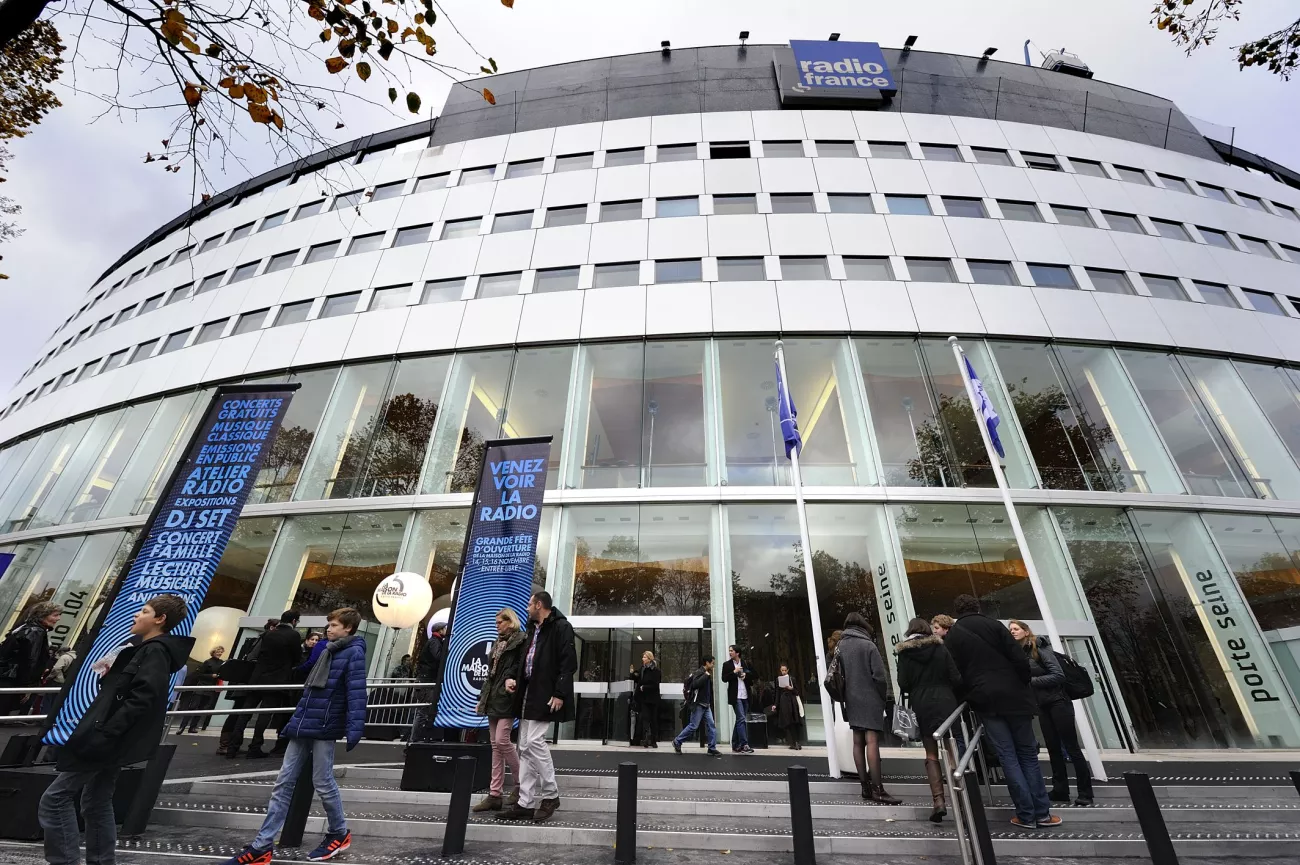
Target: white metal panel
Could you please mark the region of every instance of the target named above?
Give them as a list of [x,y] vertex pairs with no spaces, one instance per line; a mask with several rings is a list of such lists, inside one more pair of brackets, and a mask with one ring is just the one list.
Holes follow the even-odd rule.
[[777,297],[781,320],[781,331],[845,332],[849,329],[849,319],[839,281],[783,281],[777,283]]
[[656,145],[667,145],[698,142],[702,140],[702,122],[700,113],[689,113],[685,114],[661,115],[651,118],[651,142]]
[[456,341],[456,348],[500,345],[513,343],[517,333],[524,299],[522,295],[490,298],[467,302]]
[[734,215],[716,215],[706,217],[709,249],[709,254],[716,256],[748,256],[767,255],[770,251],[767,228],[767,217],[761,214],[738,214]]
[[906,287],[920,332],[941,334],[982,333],[987,330],[968,285],[957,283],[942,283],[908,282]]
[[235,335],[219,340],[214,344],[216,348],[202,377],[203,381],[214,381],[237,377],[244,374],[261,337],[262,330]]
[[1001,260],[1008,260],[1016,257],[1003,230],[1004,220],[945,217],[944,222],[956,255],[963,258]]
[[814,192],[817,188],[817,179],[812,167],[812,159],[806,158],[766,158],[758,160],[761,189],[766,192],[789,193]]
[[524,295],[517,337],[518,343],[543,342],[559,340],[576,340],[580,334],[585,291],[572,290],[560,292]]
[[[475,272],[481,273],[507,272],[527,269],[531,264],[534,242],[537,231],[529,229],[525,230],[483,236]],[[579,264],[576,259],[572,264]]]
[[1036,193],[1027,176],[1026,170],[1020,168],[986,164],[978,164],[973,167],[988,197],[1018,200],[1033,200]]
[[1114,335],[1095,300],[1096,292],[1069,289],[1033,288],[1033,294],[1054,336],[1063,339],[1078,339],[1104,341],[1114,340]]
[[710,112],[702,115],[703,140],[712,142],[735,141],[752,141],[755,137],[750,111],[736,111],[734,112]]
[[580,335],[581,339],[596,339],[626,336],[640,336],[645,333],[646,287],[638,285],[613,288],[590,289],[585,292]]
[[716,332],[775,332],[780,330],[780,316],[774,282],[718,282],[711,285],[713,325]]
[[537,237],[533,244],[531,268],[545,268],[576,265],[586,263],[589,259],[589,250],[592,226],[588,224],[538,229],[535,233]]
[[599,201],[613,201],[635,199],[643,199],[649,196],[649,165],[642,164],[602,168],[597,171],[598,176],[595,197]]
[[268,303],[289,303],[304,299],[316,297],[324,293],[324,289],[335,266],[337,259],[331,259],[307,265],[302,265],[286,271],[289,275],[278,298],[273,300],[268,295]]
[[456,345],[456,341],[465,308],[468,304],[464,302],[451,302],[411,307],[397,350],[402,353],[415,353],[451,349]]
[[596,151],[601,149],[601,137],[603,130],[603,122],[593,122],[560,127],[556,129],[553,147],[553,153],[557,156]]
[[916,316],[911,304],[911,299],[903,282],[843,281],[842,294],[851,330],[871,332],[916,332],[918,328]]
[[1072,264],[1069,251],[1061,239],[1057,226],[1052,224],[1023,222],[1008,220],[1001,220],[1002,228],[1015,253],[1016,258],[1027,262],[1061,264]]
[[817,158],[812,161],[817,183],[816,187],[819,191],[834,193],[867,193],[875,191],[875,186],[866,160],[858,158]]
[[707,192],[713,194],[754,193],[760,190],[758,159],[737,159],[733,160],[704,160],[705,184]]
[[491,213],[504,213],[535,209],[541,205],[545,185],[548,178],[544,175],[530,176],[503,180],[496,183],[496,192],[491,205]]
[[871,158],[866,160],[872,175],[877,191],[884,193],[927,194],[932,192],[921,161]]
[[555,128],[545,128],[514,133],[509,136],[505,151],[505,160],[509,162],[542,158],[551,154],[556,132]]
[[[851,112],[846,110],[828,109],[801,111],[803,122],[808,138],[826,140],[854,140],[858,138],[857,128]],[[757,128],[757,112],[755,112],[755,123]]]
[[820,214],[771,214],[767,216],[769,241],[774,255],[826,255],[834,253],[824,215]]
[[509,135],[499,135],[490,137],[470,140],[464,142],[457,168],[468,169],[490,165],[496,165],[504,160],[506,148],[509,139]]
[[1150,343],[1167,345],[1173,341],[1152,303],[1153,298],[1110,294],[1102,292],[1093,292],[1093,299],[1102,313],[1111,331],[1119,341],[1133,343]]
[[929,188],[934,194],[981,198],[986,195],[975,166],[967,163],[936,162],[920,162],[926,176]]
[[853,111],[852,116],[858,132],[857,139],[862,140],[887,140],[892,141],[907,140],[909,133],[900,114],[869,111]]
[[954,255],[953,247],[945,226],[944,218],[932,216],[887,215],[883,217],[897,255],[907,256],[949,258]]
[[425,266],[423,276],[425,280],[461,277],[474,273],[482,236],[473,236],[433,242]]
[[1023,336],[1052,337],[1052,332],[1034,297],[1034,289],[1024,286],[989,285],[973,284],[970,288],[981,318],[990,334],[1013,336]]
[[355,313],[307,322],[306,330],[293,357],[293,366],[303,366],[322,363],[338,359],[341,346],[347,345],[358,316]]
[[651,118],[647,116],[604,121],[600,148],[606,150],[649,146],[651,142]]
[[342,356],[345,360],[392,355],[396,353],[412,307],[400,307],[364,313],[354,316],[355,321]]
[[642,261],[646,258],[648,228],[646,219],[607,223],[592,224],[589,257],[590,262]]
[[414,282],[421,279],[432,245],[428,243],[422,243],[409,246],[382,250],[378,266],[375,271],[372,284],[377,287]]
[[650,165],[648,195],[655,198],[664,197],[698,196],[705,193],[704,162],[699,160],[681,162],[655,163]]
[[832,213],[825,216],[834,252],[839,255],[864,256],[888,256],[894,254],[894,246],[889,232],[886,228],[885,217],[877,214],[858,214]]
[[712,331],[712,296],[709,283],[679,283],[675,284],[655,284],[646,286],[646,320],[645,331],[647,335],[706,333]]
[[584,169],[582,170],[549,174],[544,176],[545,186],[542,203],[546,207],[568,206],[588,203],[596,200],[595,195],[597,176],[597,169]]
[[699,258],[709,255],[709,240],[706,220],[716,217],[686,217],[664,218],[649,220],[648,245],[648,257],[652,259]]
[[441,215],[442,220],[484,216],[488,213],[495,189],[495,183],[479,183],[447,190],[447,197]]
[[1055,230],[1067,250],[1069,262],[1082,264],[1086,266],[1122,270],[1126,269],[1126,261],[1112,240],[1112,236],[1120,233],[1068,225],[1058,225]]
[[330,294],[362,290],[371,286],[371,281],[379,264],[381,251],[375,251],[346,256],[335,260],[335,265],[324,286],[325,293]]

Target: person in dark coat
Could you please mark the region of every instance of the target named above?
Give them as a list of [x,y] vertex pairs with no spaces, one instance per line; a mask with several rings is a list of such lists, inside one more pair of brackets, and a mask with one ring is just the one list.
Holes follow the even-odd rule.
[[[211,651],[209,658],[188,672],[184,685],[195,686],[215,686],[219,680],[225,650],[225,646],[216,646]],[[217,694],[215,691],[185,692],[179,702],[179,709],[184,710],[209,710],[215,707]],[[182,716],[178,734],[198,732],[200,727],[207,728],[211,715]]]
[[1072,702],[1064,691],[1065,674],[1048,638],[1036,636],[1024,621],[1012,620],[1008,626],[1010,633],[1023,648],[1029,658],[1032,688],[1038,704],[1040,726],[1048,752],[1053,774],[1053,784],[1048,796],[1051,801],[1069,803],[1070,790],[1066,755],[1074,766],[1078,791],[1077,806],[1091,806],[1094,802],[1091,769],[1080,746]]
[[701,660],[701,665],[687,680],[684,686],[686,697],[686,704],[690,709],[690,714],[686,724],[673,740],[673,746],[676,753],[681,754],[681,744],[693,736],[703,723],[707,741],[707,755],[712,756],[721,756],[721,752],[716,749],[716,728],[713,716],[713,679],[714,657],[706,654]]
[[[801,692],[798,684],[790,673],[787,665],[782,664],[779,669],[779,675],[776,681],[775,698],[775,724],[785,737],[792,750],[802,750],[800,740],[803,717],[800,710]],[[784,685],[780,677],[785,677]]]
[[661,696],[662,672],[652,652],[643,651],[641,667],[633,671],[634,692],[639,704],[639,724],[642,735],[638,743],[645,747],[657,748],[657,739],[659,720],[659,709]]
[[853,754],[862,790],[862,797],[881,804],[899,804],[899,800],[889,795],[884,789],[880,763],[879,738],[884,729],[885,699],[887,680],[884,662],[874,641],[872,629],[862,613],[853,612],[846,617],[841,637],[836,648],[844,670],[845,686],[844,716],[853,733]]
[[[302,640],[297,630],[300,614],[295,610],[286,610],[281,616],[278,626],[260,636],[248,685],[283,685],[291,683],[294,670],[302,661]],[[249,758],[263,758],[271,755],[261,750],[267,729],[275,717],[274,713],[261,712],[254,716],[246,714],[228,716],[222,730],[218,752],[232,759],[238,756],[245,730],[250,718],[254,718],[254,731],[247,754]],[[297,689],[261,690],[245,692],[236,704],[236,708],[247,709],[293,705],[298,695]],[[282,754],[284,745],[276,744],[274,754]]]
[[736,720],[731,739],[732,752],[737,753],[752,754],[755,750],[749,745],[747,723],[749,706],[752,696],[751,691],[757,677],[752,667],[743,659],[741,649],[733,644],[729,649],[729,658],[722,666],[722,680],[727,686],[728,702],[736,716]]
[[350,752],[363,736],[367,709],[365,639],[356,634],[362,616],[353,608],[341,608],[329,613],[325,636],[328,643],[308,677],[291,719],[278,733],[286,743],[284,760],[275,782],[266,817],[255,839],[237,855],[225,861],[222,865],[270,865],[274,854],[274,840],[285,822],[293,792],[306,760],[311,759],[313,785],[326,814],[327,832],[323,842],[307,856],[312,861],[328,861],[348,849],[351,841],[334,772],[335,741],[345,739]]
[[1018,828],[1052,827],[1060,825],[1061,817],[1050,814],[1050,805],[1039,762],[1039,747],[1031,724],[1038,706],[1030,685],[1031,675],[1028,657],[1006,628],[993,618],[981,614],[978,600],[968,593],[956,597],[953,606],[958,618],[943,641],[961,673],[966,702],[979,714],[989,740],[1004,770],[1009,792],[1017,810],[1012,822]]
[[433,723],[440,694],[447,649],[447,623],[438,621],[432,626],[429,636],[416,659],[414,671],[416,680],[423,683],[433,683],[431,688],[415,690],[412,697],[427,702],[416,709],[409,740],[413,742],[432,741],[443,741],[446,735],[443,729],[434,727]]
[[74,799],[80,794],[81,813],[86,825],[86,861],[93,863],[113,863],[117,833],[113,805],[114,790],[120,767],[151,760],[159,745],[169,700],[172,675],[183,668],[194,642],[190,637],[172,637],[169,632],[186,618],[185,599],[171,594],[152,597],[137,613],[131,627],[132,639],[140,642],[120,648],[100,682],[97,694],[64,745],[58,751],[57,769],[59,773],[40,799],[37,816],[44,833],[45,856],[49,865],[76,865],[80,860],[80,836]]
[[555,608],[550,593],[543,591],[534,594],[529,605],[529,622],[521,676],[512,691],[522,687],[522,703],[518,740],[518,751],[520,766],[520,793],[518,803],[499,815],[507,819],[531,819],[539,823],[549,819],[560,804],[554,767],[545,735],[550,723],[572,721],[575,717],[573,678],[577,669],[576,651],[572,626],[559,609]]
[[903,640],[895,647],[899,694],[907,698],[908,704],[915,714],[925,754],[925,770],[932,794],[931,821],[937,823],[947,814],[943,774],[934,733],[960,704],[956,695],[963,683],[956,665],[941,638],[933,634],[931,624],[922,618],[913,618]]
[[[49,647],[48,634],[58,624],[62,611],[60,606],[52,603],[37,603],[29,609],[22,623],[7,635],[0,645],[0,688],[26,688],[39,686],[53,665],[53,657]],[[30,704],[32,695],[19,693],[0,694],[0,717]]]
[[[515,612],[509,608],[503,608],[496,616],[497,639],[492,652],[488,676],[481,690],[476,712],[488,718],[492,757],[489,793],[472,809],[476,812],[499,811],[504,805],[512,806],[519,801],[520,770],[518,756],[511,739],[514,720],[518,715],[519,692],[517,686],[521,673],[526,635]],[[503,799],[505,770],[508,766],[514,790],[508,802]]]

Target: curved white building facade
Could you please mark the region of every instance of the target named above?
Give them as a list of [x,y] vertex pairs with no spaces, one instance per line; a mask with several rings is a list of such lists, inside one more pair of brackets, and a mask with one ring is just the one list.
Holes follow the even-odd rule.
[[[1163,119],[1167,102],[1119,87],[969,58],[887,52],[893,66],[956,63],[998,78],[975,99],[967,87],[945,108],[941,72],[922,73],[879,111],[779,108],[780,45],[605,59],[500,77],[498,107],[472,105],[454,94],[440,120],[344,146],[246,185],[162,229],[107,272],[8,395],[0,427],[0,550],[15,554],[0,583],[0,606],[11,618],[39,599],[65,605],[58,640],[74,640],[125,557],[212,388],[221,382],[291,380],[302,384],[208,596],[207,639],[227,646],[288,606],[316,616],[348,603],[366,611],[375,675],[391,670],[412,642],[369,621],[372,587],[393,570],[427,572],[444,606],[459,562],[480,442],[499,437],[554,435],[537,578],[579,626],[582,704],[572,737],[618,738],[623,670],[648,646],[664,658],[668,680],[736,641],[768,680],[782,663],[811,688],[813,648],[791,485],[775,419],[772,344],[782,338],[806,445],[804,471],[823,633],[864,609],[886,650],[915,614],[930,618],[970,591],[999,617],[1042,621],[945,338],[959,335],[1001,416],[1007,472],[1057,627],[1099,685],[1086,710],[1103,747],[1300,747],[1300,177],[1247,154],[1228,158],[1169,114],[1160,125],[1108,107],[1082,123],[1007,84],[1032,73],[1039,91],[1141,103]],[[638,96],[613,99],[621,63],[647,67]]]

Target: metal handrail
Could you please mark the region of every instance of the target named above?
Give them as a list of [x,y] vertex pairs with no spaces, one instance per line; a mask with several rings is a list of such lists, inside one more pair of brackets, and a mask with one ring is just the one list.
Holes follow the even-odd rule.
[[[938,747],[945,778],[953,799],[954,822],[964,865],[984,865],[981,847],[973,834],[976,826],[969,790],[966,784],[965,775],[974,759],[981,755],[980,744],[984,730],[982,722],[971,734],[962,720],[969,707],[964,701],[936,730],[933,735]],[[952,758],[948,745],[954,725],[960,722],[966,740],[964,753],[955,755],[956,765],[952,766]],[[988,767],[983,764],[985,784],[990,793],[988,802],[992,801]]]

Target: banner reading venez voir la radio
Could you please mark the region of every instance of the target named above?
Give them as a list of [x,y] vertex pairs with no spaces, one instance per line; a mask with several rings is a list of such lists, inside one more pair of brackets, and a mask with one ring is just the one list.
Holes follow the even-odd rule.
[[57,712],[42,741],[57,746],[65,743],[96,695],[101,674],[93,669],[94,663],[127,642],[134,616],[153,595],[173,593],[186,599],[188,616],[172,633],[188,635],[261,466],[281,424],[298,384],[226,386],[218,389],[133,550],[125,575],[118,577],[97,630],[83,638],[81,644],[93,640],[90,652],[81,652],[79,668],[59,697]]
[[434,726],[463,728],[486,726],[487,719],[475,713],[478,698],[489,671],[493,646],[497,637],[495,617],[502,608],[511,607],[523,622],[531,595],[551,440],[551,436],[487,442],[450,619],[448,649]]

